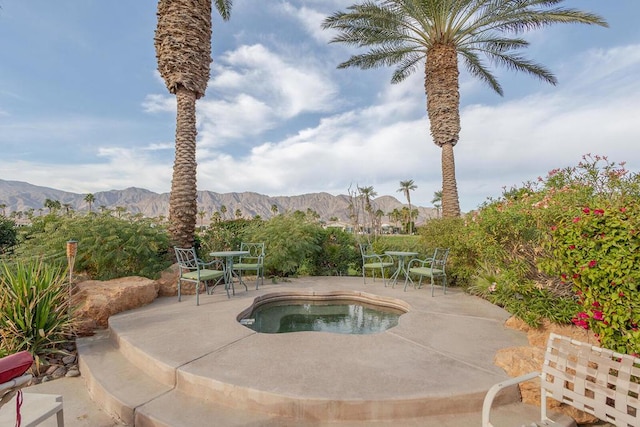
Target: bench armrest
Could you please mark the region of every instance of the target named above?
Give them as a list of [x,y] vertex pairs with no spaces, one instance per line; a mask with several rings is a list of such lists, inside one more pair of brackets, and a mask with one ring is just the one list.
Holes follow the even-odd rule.
[[507,387],[531,380],[540,376],[540,372],[536,371],[520,376],[509,379],[496,384],[491,387],[485,396],[482,411],[482,427],[493,427],[490,421],[490,412],[493,401],[498,392]]

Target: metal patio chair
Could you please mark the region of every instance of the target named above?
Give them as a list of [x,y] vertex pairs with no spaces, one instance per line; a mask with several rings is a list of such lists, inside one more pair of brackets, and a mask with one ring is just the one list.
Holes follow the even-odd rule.
[[[200,282],[204,282],[207,294],[210,294],[218,284],[225,281],[226,274],[224,262],[220,260],[215,260],[206,263],[199,259],[194,248],[182,248],[174,247],[175,253],[179,268],[178,286],[178,301],[181,301],[181,286],[182,282],[191,282],[195,284],[196,298],[197,305],[199,305],[199,290]],[[228,287],[225,282],[225,287],[228,297],[230,298]]]
[[256,271],[256,291],[259,287],[259,283],[264,284],[264,268],[265,246],[264,242],[256,243],[241,242],[240,251],[249,251],[248,255],[240,256],[238,262],[233,264],[233,268],[238,274],[239,279],[242,283],[242,273],[248,271]]
[[[447,282],[446,269],[446,263],[450,249],[436,248],[433,257],[422,259],[412,259],[407,266],[408,273],[405,282],[404,290],[406,291],[409,280],[413,283],[415,288],[421,288],[423,277],[430,277],[432,296],[434,296],[434,282],[438,279],[442,280],[442,285],[445,295]],[[417,284],[410,278],[411,274],[419,276],[419,280]]]
[[371,269],[374,283],[376,278],[375,271],[380,270],[384,285],[386,286],[385,272],[385,268],[391,268],[395,263],[392,257],[388,255],[375,253],[371,244],[359,244],[362,258],[362,273],[364,282],[366,285],[366,271]]

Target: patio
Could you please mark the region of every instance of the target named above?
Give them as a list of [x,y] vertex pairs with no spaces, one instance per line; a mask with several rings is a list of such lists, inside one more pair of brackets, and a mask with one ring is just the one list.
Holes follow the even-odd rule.
[[[275,284],[267,283],[259,290],[240,291],[229,300],[223,291],[200,297],[200,306],[195,306],[195,296],[187,294],[179,304],[175,297],[160,298],[150,305],[111,317],[109,330],[78,341],[80,366],[86,389],[101,408],[130,425],[177,426],[207,425],[232,426],[410,425],[467,426],[480,424],[480,411],[485,393],[495,383],[509,377],[492,362],[497,349],[528,344],[525,334],[503,327],[509,313],[485,301],[452,288],[446,295],[437,292],[434,298],[428,290],[384,287],[381,281],[364,285],[361,277],[303,277]],[[318,292],[356,291],[402,300],[411,305],[411,310],[400,318],[398,326],[380,334],[348,335],[308,332],[289,334],[259,334],[237,323],[236,318],[257,296],[273,292],[300,290]],[[504,419],[513,417],[514,405],[508,403],[496,414]],[[68,408],[74,403],[65,401],[66,422],[68,426],[92,424],[75,424]],[[514,393],[503,396],[503,403],[518,399]],[[55,389],[56,381],[34,387]]]

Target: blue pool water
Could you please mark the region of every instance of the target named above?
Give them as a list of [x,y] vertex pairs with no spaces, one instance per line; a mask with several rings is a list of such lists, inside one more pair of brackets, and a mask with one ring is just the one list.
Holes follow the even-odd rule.
[[346,300],[325,300],[321,301],[305,300],[286,300],[266,303],[257,307],[251,314],[240,320],[242,324],[258,332],[265,333],[284,333],[306,331],[314,331],[347,334],[369,334],[382,332],[397,325],[399,317],[405,312],[394,308],[386,307]]

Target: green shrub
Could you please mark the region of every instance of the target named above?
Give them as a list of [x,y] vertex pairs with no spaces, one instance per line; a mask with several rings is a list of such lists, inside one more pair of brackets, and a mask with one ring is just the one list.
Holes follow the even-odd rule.
[[[320,225],[310,220],[304,216],[292,214],[283,214],[274,217],[265,222],[255,223],[247,228],[243,236],[246,241],[259,242],[265,242],[265,255],[264,266],[266,275],[283,277],[301,274],[308,274],[309,260],[318,256],[322,252],[321,241],[321,235],[322,229]],[[300,270],[305,265],[306,269]]]
[[2,255],[10,252],[13,248],[17,242],[17,234],[15,222],[12,220],[2,216],[0,216],[0,255]]
[[152,219],[122,219],[106,214],[77,217],[64,217],[51,214],[41,217],[34,218],[32,226],[25,229],[22,235],[22,243],[17,246],[15,253],[17,259],[22,260],[43,258],[48,262],[66,263],[66,242],[71,239],[78,241],[78,250],[74,271],[87,273],[93,279],[102,280],[135,275],[156,279],[162,271],[171,265],[171,258],[169,238],[165,228]]
[[66,280],[65,271],[62,267],[45,263],[41,261],[31,261],[24,263],[0,263],[0,357],[26,349],[35,355],[40,355],[55,352],[60,345],[72,339],[73,331],[69,303],[69,285]]
[[565,297],[560,297],[542,286],[531,281],[524,281],[515,277],[508,272],[504,274],[498,269],[485,263],[473,279],[472,284],[468,289],[469,293],[479,296],[498,306],[502,307],[507,311],[533,327],[537,327],[541,325],[544,318],[556,323],[565,324],[570,323],[579,307],[575,299],[569,296]]
[[197,250],[202,259],[207,259],[207,253],[214,251],[231,250],[235,250],[239,249],[241,242],[244,241],[250,242],[245,237],[245,233],[249,227],[258,226],[263,222],[260,220],[235,219],[231,220],[215,222],[197,236]]
[[305,269],[309,275],[325,276],[338,275],[347,275],[350,268],[361,264],[361,258],[359,249],[356,245],[355,237],[352,233],[348,233],[340,229],[334,228],[321,229],[319,226],[316,232],[318,237],[318,242],[320,249],[318,252],[311,252],[305,263]]
[[448,283],[452,286],[468,286],[470,282],[470,278],[475,274],[477,269],[478,251],[475,240],[470,236],[471,228],[463,218],[442,218],[438,219],[431,219],[417,230],[421,240],[421,248],[417,251],[424,255],[432,255],[436,247],[450,249],[450,254],[447,263],[447,273]]

